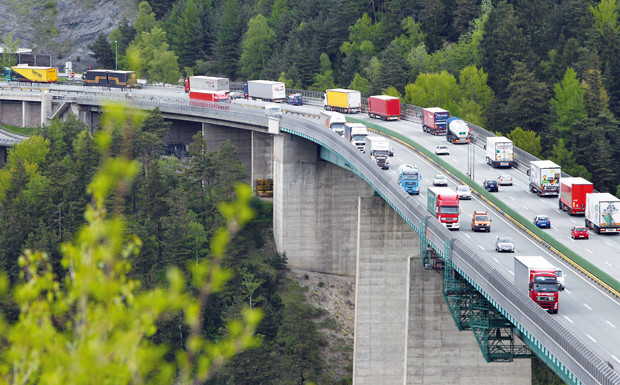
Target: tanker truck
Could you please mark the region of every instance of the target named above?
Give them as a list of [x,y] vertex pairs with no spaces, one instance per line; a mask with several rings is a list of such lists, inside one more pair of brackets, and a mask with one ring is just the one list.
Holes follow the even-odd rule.
[[447,121],[446,137],[447,141],[456,144],[466,144],[471,142],[470,129],[468,125],[465,121],[460,118],[456,117],[450,117]]

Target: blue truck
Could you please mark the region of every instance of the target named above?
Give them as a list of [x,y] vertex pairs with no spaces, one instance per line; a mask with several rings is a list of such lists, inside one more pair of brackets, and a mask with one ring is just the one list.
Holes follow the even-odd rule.
[[402,164],[398,169],[398,182],[403,189],[409,194],[413,194],[418,195],[420,192],[420,181],[422,177],[418,169],[414,166],[410,164]]

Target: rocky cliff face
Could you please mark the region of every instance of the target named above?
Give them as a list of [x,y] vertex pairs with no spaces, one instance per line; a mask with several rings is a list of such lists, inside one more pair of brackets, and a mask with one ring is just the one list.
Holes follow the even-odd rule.
[[135,18],[137,11],[137,0],[0,0],[0,12],[2,19],[0,26],[0,39],[12,31],[15,38],[19,39],[19,48],[31,48],[34,53],[52,55],[52,64],[63,70],[66,61],[72,61],[74,70],[79,71],[87,68],[90,64],[97,66],[87,46],[93,43],[100,33],[108,34],[118,26],[124,16],[131,23]]

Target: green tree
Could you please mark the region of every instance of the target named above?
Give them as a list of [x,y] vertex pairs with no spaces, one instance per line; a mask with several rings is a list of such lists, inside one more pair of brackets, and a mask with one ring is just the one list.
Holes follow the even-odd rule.
[[151,7],[147,1],[141,1],[138,7],[138,14],[134,23],[134,27],[139,39],[143,32],[149,32],[157,25],[156,16]]
[[513,75],[511,76],[507,91],[510,95],[504,110],[503,130],[507,131],[518,126],[527,131],[533,131],[539,134],[547,130],[550,116],[549,97],[549,91],[548,86],[544,83],[537,81],[534,73],[528,69],[524,63],[516,63]]
[[320,73],[317,73],[314,78],[314,82],[311,89],[318,91],[325,91],[326,89],[335,88],[335,81],[334,79],[332,65],[328,55],[324,53],[322,53],[319,60],[320,62]]
[[577,164],[574,154],[566,148],[565,141],[563,138],[559,138],[556,144],[554,144],[550,160],[561,166],[563,171],[574,177],[581,177],[587,180],[592,180],[592,174],[582,165]]
[[437,106],[450,111],[451,115],[459,116],[458,103],[461,97],[459,87],[454,76],[445,71],[440,73],[420,74],[414,83],[408,84],[405,88],[405,102],[411,104],[423,107]]
[[461,98],[459,102],[459,109],[463,119],[481,126],[486,126],[486,114],[493,102],[494,98],[494,93],[487,84],[487,75],[484,71],[473,66],[468,66],[461,71],[459,75],[459,86]]
[[566,69],[564,77],[560,83],[556,83],[554,87],[555,95],[551,100],[551,105],[555,120],[552,127],[558,131],[561,137],[568,138],[575,122],[585,118],[587,114],[584,99],[584,91],[582,86],[577,78],[577,73],[570,67]]
[[14,32],[12,31],[3,37],[2,42],[3,48],[2,57],[0,61],[0,68],[11,67],[17,64],[16,54],[19,47],[19,39],[14,38]]
[[264,72],[268,61],[273,51],[275,40],[275,33],[268,25],[265,17],[260,14],[248,21],[248,30],[244,35],[242,43],[241,70],[248,78],[260,78]]
[[392,86],[401,91],[404,91],[407,79],[406,76],[406,61],[397,48],[391,43],[383,52],[380,59],[381,69],[378,75],[373,82],[373,89],[377,92],[382,89],[387,87]]
[[371,92],[371,87],[370,82],[360,75],[356,73],[350,85],[349,84],[349,88],[360,91],[362,95],[362,96],[366,97],[370,96]]
[[[110,381],[116,384],[145,383],[169,383],[178,380],[188,383],[204,383],[214,372],[239,351],[255,346],[259,341],[252,335],[262,315],[258,310],[244,310],[242,320],[230,320],[222,337],[215,343],[201,335],[203,319],[210,294],[220,292],[232,273],[221,267],[220,261],[232,235],[231,229],[243,227],[254,215],[248,204],[252,193],[248,186],[238,188],[236,201],[219,205],[227,227],[220,228],[211,243],[211,258],[189,268],[190,272],[189,289],[182,273],[176,268],[168,269],[166,287],[141,291],[139,283],[126,277],[131,267],[127,258],[138,253],[141,243],[137,237],[126,236],[124,219],[107,214],[106,202],[112,194],[121,195],[124,188],[129,185],[138,168],[135,163],[123,158],[112,158],[106,155],[110,149],[110,126],[97,134],[97,143],[104,159],[101,169],[89,185],[92,201],[84,213],[87,223],[77,235],[74,242],[62,245],[63,267],[68,273],[63,280],[52,268],[47,253],[27,251],[18,259],[23,282],[15,287],[13,297],[20,310],[19,320],[0,322],[5,345],[0,362],[2,379],[8,383],[41,383],[53,378],[60,383],[101,383]],[[183,348],[170,351],[170,346],[154,343],[150,338],[156,332],[158,320],[179,314],[188,331],[187,341]],[[8,294],[8,282],[4,277],[0,282],[0,293]],[[107,122],[126,120],[123,116],[112,116]],[[172,364],[166,356],[169,352],[176,362]]]
[[214,50],[216,53],[220,70],[232,79],[236,78],[239,70],[239,62],[241,55],[241,41],[243,34],[243,23],[241,13],[241,7],[238,0],[226,0],[222,7],[222,14],[217,32],[217,37],[216,46]]
[[139,58],[137,67],[132,67],[151,82],[165,82],[175,84],[179,78],[179,68],[177,58],[173,52],[169,50],[169,46],[166,40],[166,33],[159,27],[155,27],[149,32],[142,32],[139,39],[133,44],[128,49],[129,54]]
[[514,145],[535,156],[539,156],[542,150],[540,138],[535,131],[525,130],[519,127],[517,127],[510,132],[506,136],[513,141]]
[[111,47],[108,39],[104,33],[100,33],[95,41],[90,45],[88,45],[88,49],[92,51],[91,56],[104,68],[115,68],[115,53]]

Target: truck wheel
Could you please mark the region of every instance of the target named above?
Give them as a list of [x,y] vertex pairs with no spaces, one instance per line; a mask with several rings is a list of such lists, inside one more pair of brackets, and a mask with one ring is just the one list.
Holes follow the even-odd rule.
[[567,210],[568,215],[571,216],[573,215],[572,210],[573,209],[569,208]]
[[596,225],[594,225],[594,230],[596,234],[600,234],[600,227]]
[[564,207],[562,202],[563,201],[559,200],[558,201],[559,210],[564,211]]

